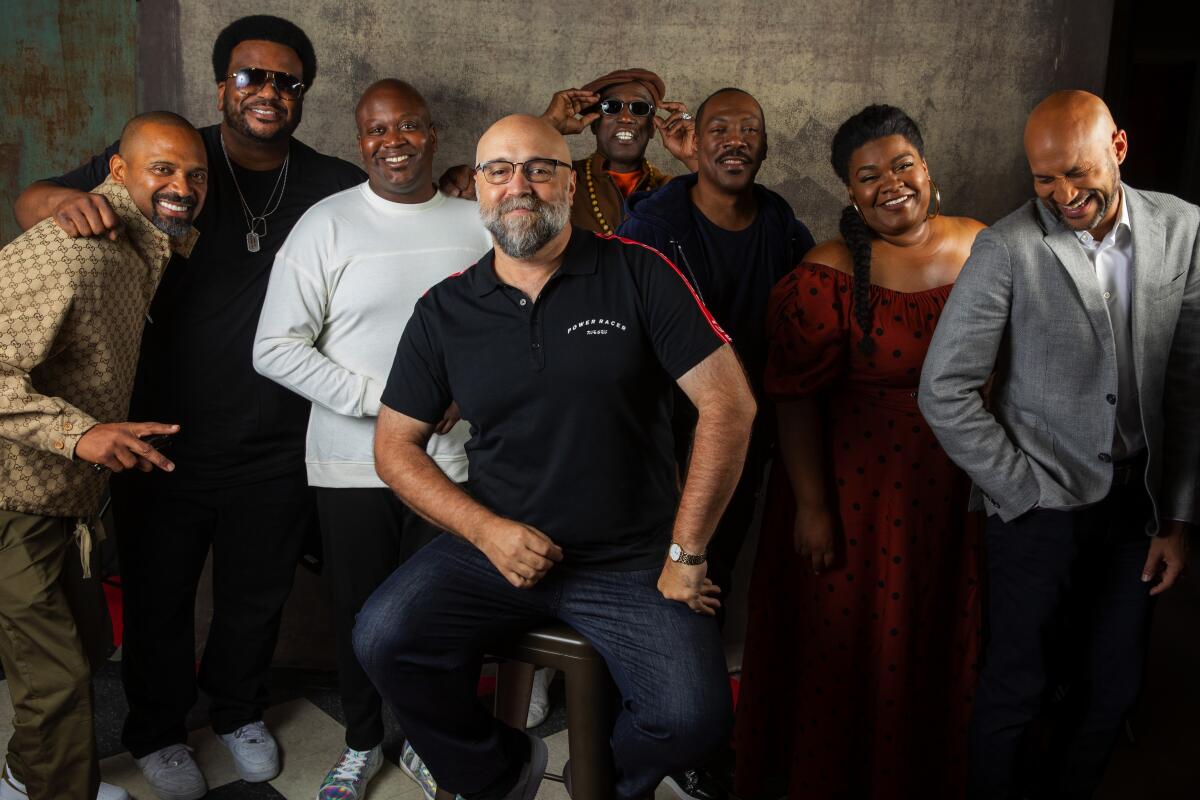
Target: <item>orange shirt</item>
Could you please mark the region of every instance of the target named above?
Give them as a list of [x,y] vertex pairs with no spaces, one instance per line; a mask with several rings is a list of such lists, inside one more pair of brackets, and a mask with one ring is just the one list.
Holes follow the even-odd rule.
[[641,169],[636,171],[623,173],[611,171],[606,172],[613,180],[623,197],[628,197],[634,190],[645,174]]

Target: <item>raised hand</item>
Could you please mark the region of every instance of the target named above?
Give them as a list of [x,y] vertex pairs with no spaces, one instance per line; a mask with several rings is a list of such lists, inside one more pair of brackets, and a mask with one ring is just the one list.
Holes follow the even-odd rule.
[[599,112],[583,113],[585,109],[599,102],[599,95],[577,89],[566,89],[555,93],[541,117],[564,135],[579,134],[600,116]]
[[663,100],[658,107],[670,113],[664,118],[654,117],[654,123],[660,134],[664,147],[676,158],[694,172],[697,167],[695,136],[695,121],[683,103]]

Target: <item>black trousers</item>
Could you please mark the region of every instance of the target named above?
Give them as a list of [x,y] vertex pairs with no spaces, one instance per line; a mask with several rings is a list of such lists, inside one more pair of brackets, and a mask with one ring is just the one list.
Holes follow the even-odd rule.
[[[1114,490],[1100,504],[1078,511],[1034,510],[1007,524],[992,516],[987,523],[988,611],[989,636],[971,723],[971,798],[1047,797],[1090,798],[1098,785],[1126,715],[1134,704],[1141,685],[1152,601],[1140,576],[1151,544],[1144,530],[1153,510],[1144,488],[1136,481]],[[1052,733],[1045,770],[1030,778],[1022,738],[1043,708],[1047,690],[1066,684],[1078,701],[1078,713]]]
[[[196,700],[198,687],[209,696],[212,727],[220,735],[260,719],[268,698],[266,678],[277,641],[282,610],[291,588],[307,525],[315,524],[315,506],[303,470],[287,476],[230,488],[197,490],[172,487],[169,476],[124,473],[112,481],[113,508],[123,588],[125,627],[121,674],[130,709],[123,731],[123,743],[135,758],[187,739],[186,716]],[[194,596],[210,549],[213,557],[213,618],[198,673],[195,666]]]
[[408,557],[440,534],[438,529],[415,513],[386,488],[316,488],[316,494],[322,537],[324,572],[330,589],[335,633],[335,654],[339,675],[339,688],[346,721],[346,745],[357,750],[368,750],[383,742],[382,699],[353,652],[352,635],[356,617],[368,598]]

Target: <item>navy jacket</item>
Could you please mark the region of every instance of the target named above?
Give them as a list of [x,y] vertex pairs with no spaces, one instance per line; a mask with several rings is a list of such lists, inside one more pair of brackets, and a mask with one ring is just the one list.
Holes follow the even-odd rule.
[[724,263],[717,253],[710,252],[698,230],[697,212],[690,198],[690,189],[697,183],[697,176],[692,174],[675,178],[656,191],[635,193],[628,199],[628,216],[618,230],[618,235],[655,247],[676,264],[729,335],[747,370],[751,384],[760,397],[767,345],[765,318],[770,290],[797,265],[815,242],[805,224],[796,219],[791,207],[782,196],[758,184],[754,186],[764,227],[759,246],[738,263]]

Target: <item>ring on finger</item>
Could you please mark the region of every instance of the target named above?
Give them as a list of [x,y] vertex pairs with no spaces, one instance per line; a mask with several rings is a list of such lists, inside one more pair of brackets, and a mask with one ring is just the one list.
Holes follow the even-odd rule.
[[693,116],[688,112],[681,112],[681,119],[686,120],[692,120]]

